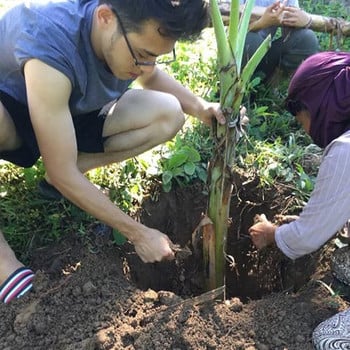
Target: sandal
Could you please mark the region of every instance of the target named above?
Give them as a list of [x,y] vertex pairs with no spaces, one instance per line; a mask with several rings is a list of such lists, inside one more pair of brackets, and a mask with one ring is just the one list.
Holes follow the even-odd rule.
[[64,198],[62,194],[53,186],[46,181],[46,179],[44,179],[39,182],[38,187],[39,192],[42,197],[49,200],[60,200]]

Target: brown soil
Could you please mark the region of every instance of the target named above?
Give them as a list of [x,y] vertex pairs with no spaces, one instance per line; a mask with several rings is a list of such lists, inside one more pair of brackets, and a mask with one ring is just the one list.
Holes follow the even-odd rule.
[[121,248],[112,243],[110,230],[102,225],[90,226],[88,235],[73,233],[51,247],[34,251],[31,266],[37,271],[34,292],[8,305],[0,305],[0,349],[5,350],[51,350],[102,349],[189,350],[212,349],[255,350],[312,350],[311,337],[313,328],[322,321],[348,306],[345,297],[337,293],[332,296],[326,284],[338,291],[340,287],[329,273],[329,257],[335,245],[331,242],[320,251],[292,263],[274,248],[257,253],[246,234],[255,214],[264,213],[270,218],[275,214],[286,213],[293,214],[293,198],[282,188],[275,188],[268,193],[258,190],[256,181],[247,182],[244,187],[239,184],[243,179],[237,177],[239,191],[234,191],[231,208],[232,218],[228,240],[227,253],[235,258],[235,267],[227,264],[226,289],[226,301],[215,298],[215,293],[204,294],[200,254],[190,242],[194,231],[206,207],[206,198],[199,185],[165,194],[161,192],[157,201],[146,202],[140,215],[143,222],[168,233],[173,241],[189,248],[192,255],[179,255],[176,261],[151,264],[143,264],[134,252],[132,246],[126,243]]

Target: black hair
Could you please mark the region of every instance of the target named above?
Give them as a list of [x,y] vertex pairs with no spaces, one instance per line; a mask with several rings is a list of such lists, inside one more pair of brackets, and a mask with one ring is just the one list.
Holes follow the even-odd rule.
[[307,107],[300,101],[287,98],[284,103],[284,105],[287,111],[294,116],[295,116],[300,112],[303,110],[307,110]]
[[154,20],[160,24],[158,30],[161,35],[177,40],[192,40],[198,37],[203,29],[209,24],[209,15],[208,6],[205,0],[99,0],[99,4],[108,4],[116,12],[123,22],[126,32],[141,32],[144,22],[150,20]]

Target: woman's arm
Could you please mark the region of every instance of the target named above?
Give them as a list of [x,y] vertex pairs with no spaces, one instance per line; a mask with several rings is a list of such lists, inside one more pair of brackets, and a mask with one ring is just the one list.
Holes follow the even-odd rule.
[[308,202],[304,208],[298,219],[288,224],[277,227],[268,222],[266,223],[259,223],[251,227],[249,231],[252,237],[254,244],[259,248],[272,244],[275,242],[281,251],[290,258],[295,259],[318,249],[338,231],[347,221],[350,217],[350,198],[349,194],[350,182],[350,130],[337,139],[326,148],[316,181],[315,188]]

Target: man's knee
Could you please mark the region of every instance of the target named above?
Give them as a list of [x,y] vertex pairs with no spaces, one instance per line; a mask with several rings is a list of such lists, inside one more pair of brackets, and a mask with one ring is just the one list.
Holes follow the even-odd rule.
[[283,50],[283,55],[281,61],[281,65],[283,69],[291,70],[295,70],[300,64],[303,60],[319,51],[319,43],[315,33],[309,29],[301,29],[297,30],[293,30],[290,35],[290,36],[286,41]]
[[[300,45],[300,49],[302,49],[309,55],[313,54],[319,51],[319,42],[316,36],[315,32],[309,29],[301,29],[300,32],[301,39],[299,41]],[[301,45],[300,41],[301,42],[303,43]]]
[[163,136],[164,140],[168,140],[174,137],[183,126],[185,121],[185,117],[179,101],[175,96],[171,95],[167,95],[162,108],[160,108],[157,123],[160,129],[159,131]]
[[300,28],[302,29],[295,29],[290,32],[284,39],[284,51],[296,51],[303,52],[307,54],[314,53],[319,51],[319,43],[315,33],[310,29]]
[[0,151],[9,150],[13,150],[20,146],[20,140],[17,133],[15,126],[9,114],[3,105],[0,100]]

